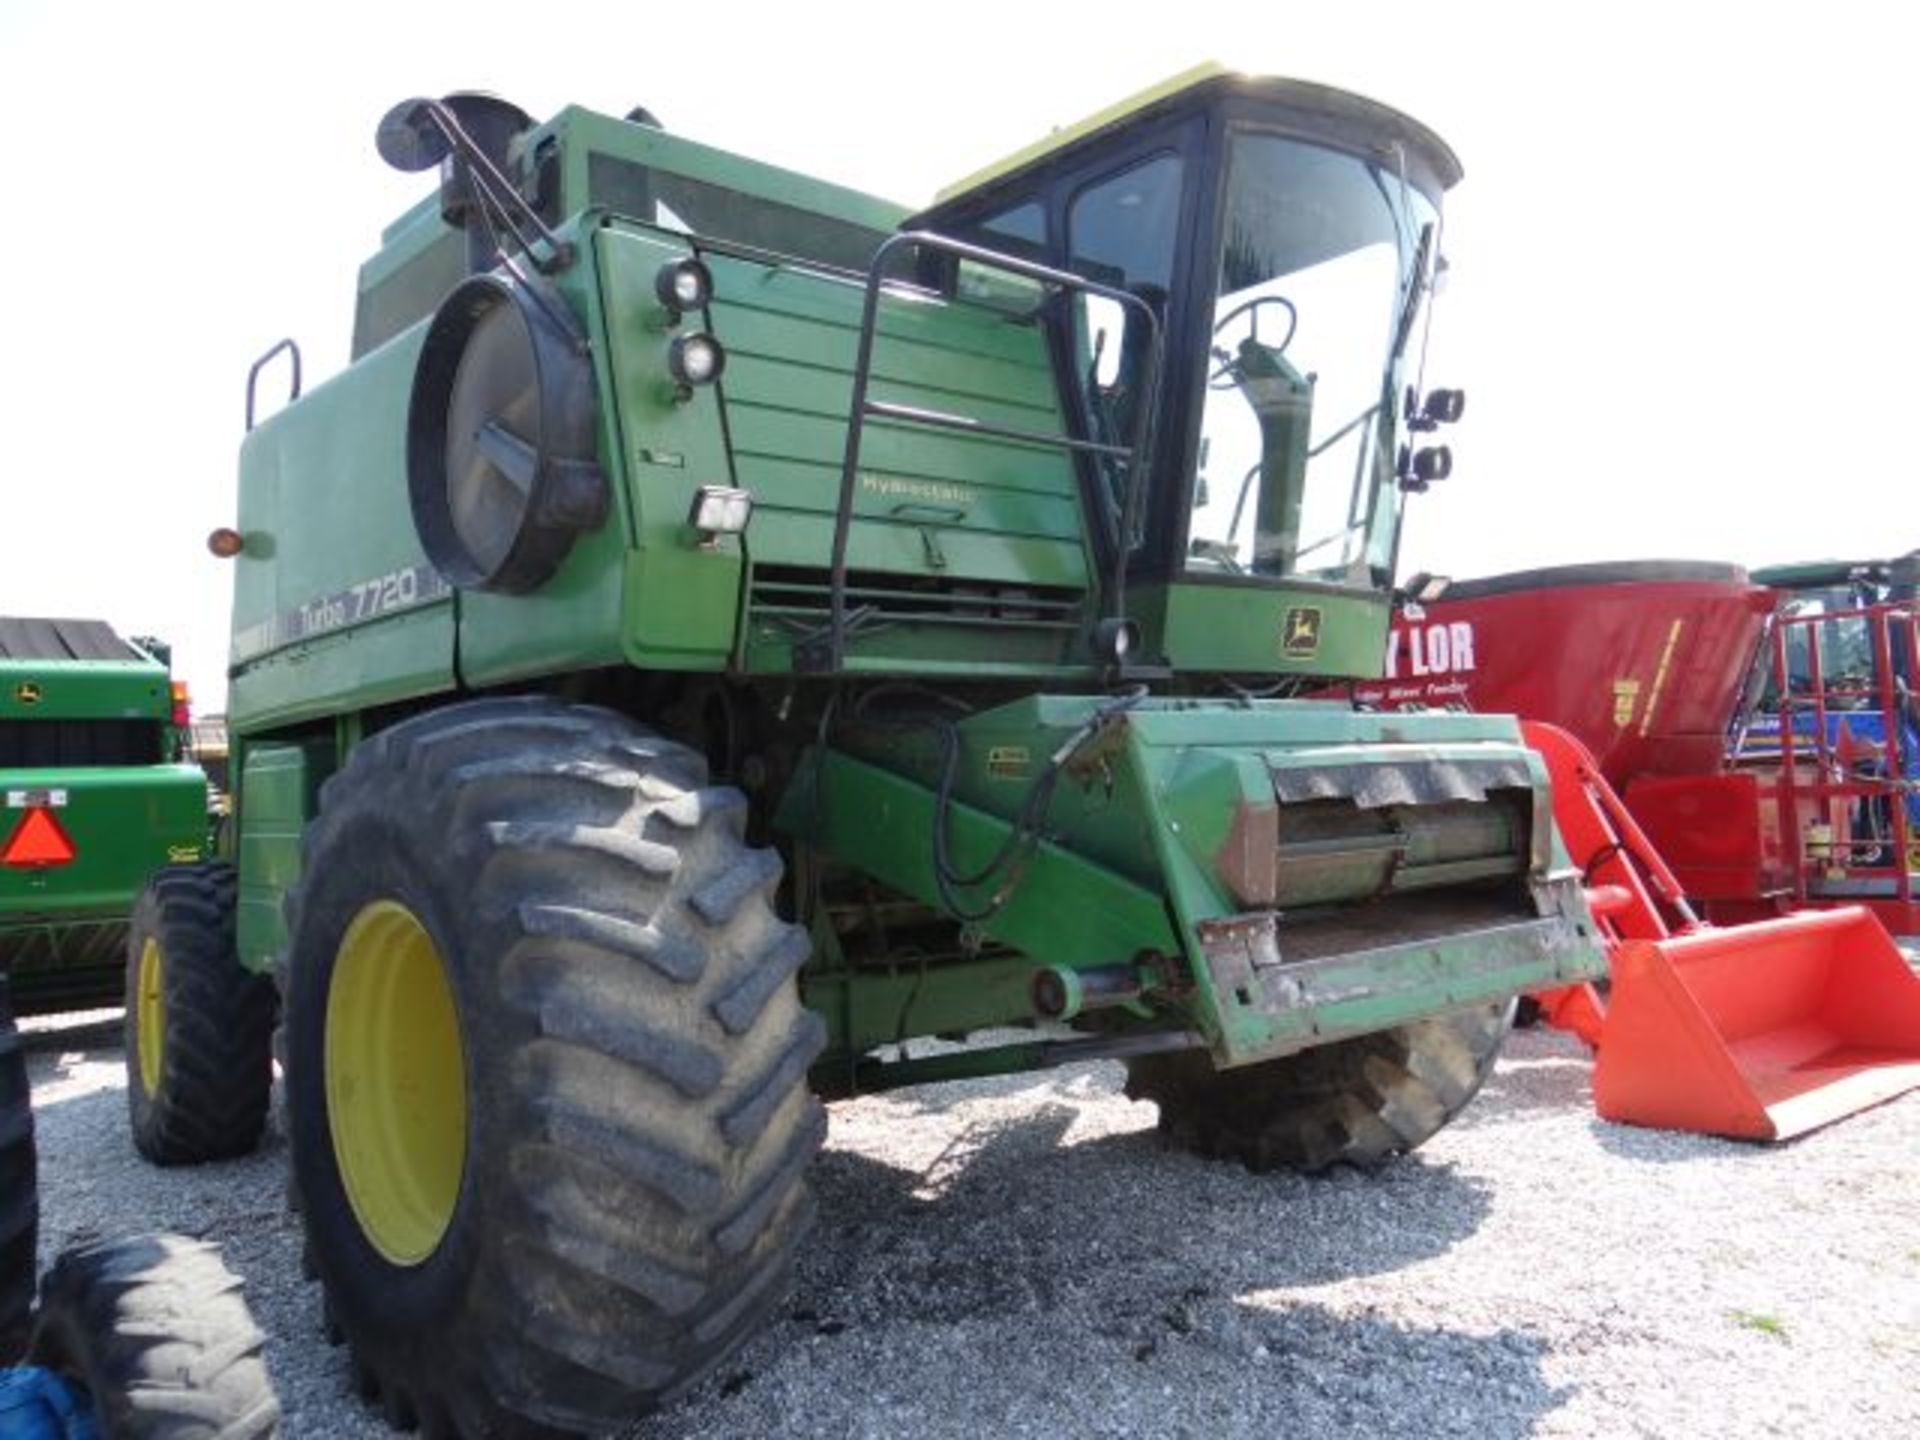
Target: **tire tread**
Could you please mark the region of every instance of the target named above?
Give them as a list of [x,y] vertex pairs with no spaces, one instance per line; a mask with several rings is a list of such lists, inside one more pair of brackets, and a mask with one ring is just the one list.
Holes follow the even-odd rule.
[[62,1254],[48,1272],[30,1354],[32,1362],[71,1376],[88,1390],[104,1433],[133,1440],[258,1440],[279,1434],[280,1408],[264,1357],[264,1336],[251,1317],[239,1282],[210,1244],[170,1235],[149,1235],[77,1247]]
[[1312,1174],[1343,1164],[1367,1170],[1414,1149],[1452,1121],[1467,1106],[1491,1072],[1512,1019],[1511,1001],[1445,1013],[1393,1029],[1335,1042],[1279,1059],[1222,1072],[1201,1052],[1140,1057],[1128,1062],[1127,1094],[1159,1104],[1161,1133],[1173,1144],[1214,1158],[1236,1159],[1255,1172],[1286,1168]]
[[[800,1003],[796,976],[811,951],[806,935],[773,910],[780,856],[746,844],[747,797],[709,780],[704,757],[613,712],[535,699],[465,703],[403,721],[362,744],[324,789],[322,809],[304,839],[303,874],[327,875],[330,848],[385,831],[431,881],[465,946],[442,945],[462,996],[477,996],[472,1047],[491,1056],[473,1112],[496,1117],[474,1185],[472,1298],[426,1336],[387,1336],[373,1311],[358,1312],[343,1257],[330,1251],[316,1213],[339,1200],[305,1193],[302,1207],[329,1310],[374,1396],[458,1433],[516,1435],[606,1428],[663,1403],[723,1360],[777,1304],[812,1209],[803,1176],[825,1138],[825,1112],[807,1088],[807,1069],[826,1041],[824,1024]],[[304,925],[324,904],[299,886],[287,897],[290,996],[300,996]],[[289,1072],[296,1163],[319,1142],[303,1131],[302,1074]],[[299,1055],[311,1053],[301,1017],[289,1004]]]
[[[136,1149],[150,1161],[165,1166],[201,1163],[247,1155],[257,1147],[266,1122],[272,1088],[272,1042],[277,1002],[271,979],[246,972],[239,963],[234,944],[235,874],[223,861],[168,867],[154,874],[136,905],[127,943],[126,1046],[130,1122]],[[161,941],[166,1006],[166,1030],[159,1084],[151,1096],[146,1093],[140,1076],[136,1033],[139,959],[146,937]]]
[[24,1346],[36,1288],[38,1216],[37,1171],[31,1092],[23,1048],[13,1020],[6,976],[0,972],[0,1367],[11,1363]]

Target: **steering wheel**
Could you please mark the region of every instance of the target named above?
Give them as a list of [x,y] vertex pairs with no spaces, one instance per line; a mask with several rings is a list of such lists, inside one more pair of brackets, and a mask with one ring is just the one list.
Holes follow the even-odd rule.
[[[1284,354],[1296,334],[1298,321],[1297,309],[1291,301],[1280,295],[1261,295],[1236,306],[1220,318],[1211,333],[1216,340],[1234,320],[1244,315],[1252,316],[1248,338],[1268,349],[1275,355]],[[1219,344],[1211,346],[1211,354],[1222,364],[1209,377],[1209,389],[1231,389],[1237,384],[1237,378],[1229,378],[1222,383],[1223,377],[1235,377],[1240,363],[1238,357]],[[1286,331],[1277,346],[1265,346],[1259,336],[1259,312],[1266,306],[1275,306],[1286,312]]]

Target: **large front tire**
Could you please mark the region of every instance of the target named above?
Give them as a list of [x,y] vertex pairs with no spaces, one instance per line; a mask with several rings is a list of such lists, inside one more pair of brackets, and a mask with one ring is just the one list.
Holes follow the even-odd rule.
[[0,971],[0,1367],[9,1364],[21,1350],[34,1298],[37,1266],[37,1178],[31,1094],[23,1050],[10,1011],[7,977]]
[[324,789],[288,909],[286,1021],[288,1120],[303,1218],[335,1333],[349,1342],[358,1382],[395,1423],[475,1436],[599,1431],[682,1392],[752,1333],[781,1295],[794,1247],[812,1213],[802,1174],[824,1139],[825,1115],[805,1084],[825,1029],[800,1003],[794,976],[809,951],[805,934],[772,910],[779,857],[744,844],[745,797],[707,782],[702,758],[609,712],[532,699],[461,704],[399,724],[363,743]]
[[1342,1163],[1369,1169],[1430,1139],[1466,1107],[1491,1072],[1511,1023],[1513,1004],[1508,1001],[1453,1012],[1228,1071],[1217,1071],[1204,1051],[1138,1057],[1128,1062],[1127,1095],[1159,1104],[1159,1128],[1172,1144],[1207,1156],[1238,1160],[1257,1173],[1280,1168],[1315,1173]]
[[193,1164],[247,1155],[257,1146],[265,1124],[272,1084],[271,1049],[276,1003],[272,980],[241,968],[234,941],[235,877],[230,865],[213,862],[165,867],[152,877],[135,904],[128,935],[125,1024],[130,1128],[137,1151],[158,1165]]

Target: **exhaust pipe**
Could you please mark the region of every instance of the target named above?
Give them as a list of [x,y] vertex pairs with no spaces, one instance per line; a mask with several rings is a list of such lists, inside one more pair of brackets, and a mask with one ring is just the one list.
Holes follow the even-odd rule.
[[498,253],[498,239],[485,214],[486,203],[473,177],[472,162],[426,113],[436,107],[450,114],[467,141],[500,176],[512,179],[509,157],[514,140],[533,126],[534,120],[517,105],[485,92],[455,92],[436,102],[422,99],[405,100],[389,111],[380,124],[376,140],[380,154],[391,166],[410,173],[437,163],[440,168],[440,204],[443,221],[467,234],[467,273],[480,275],[492,269]]

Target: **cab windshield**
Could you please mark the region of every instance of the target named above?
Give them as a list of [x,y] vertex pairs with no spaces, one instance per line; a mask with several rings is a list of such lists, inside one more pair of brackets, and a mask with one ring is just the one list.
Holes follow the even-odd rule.
[[1293,575],[1359,585],[1385,583],[1400,500],[1390,453],[1397,363],[1417,296],[1416,275],[1434,250],[1435,209],[1392,165],[1265,133],[1241,132],[1231,137],[1222,254],[1214,300],[1197,478],[1186,553],[1187,569],[1204,574]]

